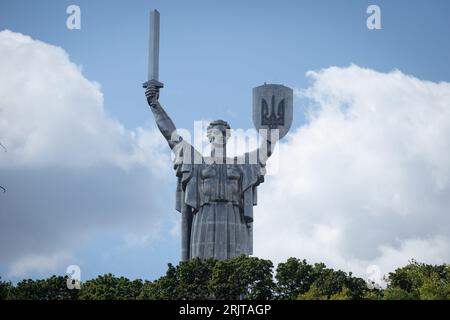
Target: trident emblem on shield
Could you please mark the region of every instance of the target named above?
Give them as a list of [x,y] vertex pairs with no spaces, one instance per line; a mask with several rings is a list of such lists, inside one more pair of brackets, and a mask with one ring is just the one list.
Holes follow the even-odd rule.
[[266,100],[262,97],[261,124],[266,125],[271,129],[275,129],[279,126],[284,126],[285,107],[284,102],[285,100],[283,99],[279,102],[277,110],[275,110],[275,97],[276,96],[272,95],[270,113],[269,112],[269,108]]

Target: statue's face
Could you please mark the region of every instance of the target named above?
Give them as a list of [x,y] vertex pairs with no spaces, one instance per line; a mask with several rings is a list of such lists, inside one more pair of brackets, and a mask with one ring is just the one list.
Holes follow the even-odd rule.
[[226,144],[229,137],[227,134],[227,128],[221,125],[217,125],[219,126],[215,126],[209,130],[208,131],[208,136],[210,143],[214,145],[215,146],[223,146]]

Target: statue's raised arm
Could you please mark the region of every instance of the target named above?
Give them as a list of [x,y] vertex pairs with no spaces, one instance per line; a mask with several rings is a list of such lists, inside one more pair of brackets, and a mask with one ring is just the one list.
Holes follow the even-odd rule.
[[177,133],[177,130],[173,122],[161,105],[158,100],[159,96],[159,87],[148,83],[147,82],[145,94],[149,105],[152,111],[157,125],[160,131],[168,143],[171,149],[175,155],[174,160],[174,168],[176,172],[177,179],[176,203],[175,206],[176,210],[182,213],[182,222],[181,220],[182,230],[181,244],[182,250],[182,260],[188,260],[190,256],[190,245],[191,227],[193,216],[193,210],[189,204],[192,204],[192,196],[185,196],[186,184],[193,178],[193,170],[194,158],[201,159],[201,154],[197,151]]
[[159,88],[152,86],[147,86],[145,93],[149,106],[152,111],[157,125],[160,131],[164,137],[167,141],[171,149],[174,149],[176,145],[183,141],[182,137],[178,134],[175,126],[172,120],[165,111],[161,105],[158,100],[159,96]]

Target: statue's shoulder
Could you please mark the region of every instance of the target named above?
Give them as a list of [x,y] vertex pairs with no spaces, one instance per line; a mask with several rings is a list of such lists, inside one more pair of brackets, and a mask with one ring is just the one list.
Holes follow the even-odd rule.
[[186,165],[195,165],[202,164],[204,161],[203,155],[194,147],[183,139],[171,150],[174,154],[174,164],[179,165],[183,164]]

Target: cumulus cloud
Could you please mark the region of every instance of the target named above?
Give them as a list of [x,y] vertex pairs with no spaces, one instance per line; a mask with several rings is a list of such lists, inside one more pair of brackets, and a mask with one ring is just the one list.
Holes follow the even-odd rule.
[[382,73],[352,65],[346,68],[333,67],[307,74],[312,81],[308,89],[296,91],[306,103],[307,123],[293,132],[280,146],[279,170],[276,175],[269,177],[261,189],[261,195],[255,215],[255,255],[280,261],[292,256],[304,258],[314,262],[323,261],[332,266],[355,272],[367,278],[368,266],[375,265],[384,274],[407,263],[409,259],[434,263],[450,262],[450,184],[450,83],[437,83],[421,80],[398,71]]
[[63,271],[68,262],[74,262],[73,250],[99,230],[109,230],[123,236],[126,242],[130,239],[151,240],[161,223],[161,197],[152,197],[152,193],[164,187],[170,159],[165,143],[154,129],[138,128],[130,131],[106,113],[103,103],[103,97],[99,84],[84,77],[79,66],[72,63],[64,49],[31,39],[27,36],[9,31],[1,31],[0,39],[0,140],[8,149],[0,155],[0,183],[8,188],[0,200],[0,257],[1,265],[8,268],[11,276],[20,276],[35,272]]

